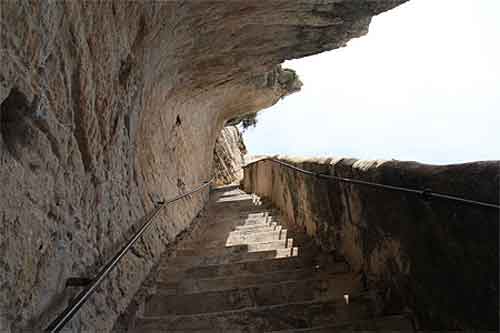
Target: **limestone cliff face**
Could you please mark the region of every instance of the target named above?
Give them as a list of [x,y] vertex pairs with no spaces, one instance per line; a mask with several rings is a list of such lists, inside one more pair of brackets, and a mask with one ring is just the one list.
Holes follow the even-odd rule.
[[239,182],[243,176],[243,171],[242,167],[244,163],[244,156],[246,153],[246,148],[241,134],[236,126],[229,126],[224,128],[215,143],[214,156],[215,185],[226,185]]
[[[1,1],[0,6],[0,214],[0,330],[43,325],[65,305],[72,291],[64,288],[65,279],[75,276],[90,277],[137,227],[139,218],[152,208],[155,200],[174,196],[201,183],[213,174],[213,152],[216,139],[225,123],[230,119],[268,107],[298,87],[293,81],[275,79],[282,61],[344,46],[348,40],[366,33],[372,16],[396,6],[405,0],[355,1],[165,1],[129,2],[116,0],[103,2],[75,1]],[[177,234],[187,226],[203,205],[207,195],[205,191],[168,208],[146,236],[126,257],[71,323],[74,329],[107,330],[135,292],[155,260]]]

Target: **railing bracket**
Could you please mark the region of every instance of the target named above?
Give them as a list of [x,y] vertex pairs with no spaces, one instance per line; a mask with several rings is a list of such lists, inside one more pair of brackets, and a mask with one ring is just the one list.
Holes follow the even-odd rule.
[[432,190],[429,188],[427,188],[421,191],[422,200],[423,199],[425,201],[430,201],[432,197]]

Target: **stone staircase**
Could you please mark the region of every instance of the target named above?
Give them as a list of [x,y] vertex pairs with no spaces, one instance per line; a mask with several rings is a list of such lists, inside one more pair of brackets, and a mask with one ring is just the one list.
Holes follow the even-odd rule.
[[361,278],[351,271],[347,263],[331,255],[320,252],[304,234],[288,230],[282,225],[277,212],[254,196],[246,194],[233,186],[220,188],[213,191],[205,212],[185,238],[176,245],[174,251],[166,255],[144,284],[134,300],[116,324],[113,332],[299,332],[402,331],[413,332],[411,320],[405,315],[380,315],[381,306],[376,293],[365,290]]

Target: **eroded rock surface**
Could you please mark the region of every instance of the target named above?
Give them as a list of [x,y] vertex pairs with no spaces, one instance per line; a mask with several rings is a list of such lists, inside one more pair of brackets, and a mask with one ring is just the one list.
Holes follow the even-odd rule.
[[224,127],[216,141],[214,152],[214,161],[215,183],[217,185],[226,185],[234,183],[239,183],[243,176],[243,171],[242,167],[244,163],[244,156],[247,152],[242,135],[236,126]]
[[[137,227],[138,220],[161,198],[168,198],[200,184],[212,175],[214,144],[224,124],[230,119],[268,107],[297,88],[297,84],[279,75],[282,61],[344,46],[348,40],[366,33],[372,16],[396,6],[405,0],[355,1],[159,1],[133,2],[121,1],[0,1],[0,8],[0,275],[0,330],[43,326],[65,305],[72,292],[64,288],[65,279],[75,276],[90,277]],[[189,224],[205,202],[206,192],[168,208],[152,229],[102,285],[69,326],[76,330],[109,330],[116,317],[125,307],[156,259],[174,237]]]

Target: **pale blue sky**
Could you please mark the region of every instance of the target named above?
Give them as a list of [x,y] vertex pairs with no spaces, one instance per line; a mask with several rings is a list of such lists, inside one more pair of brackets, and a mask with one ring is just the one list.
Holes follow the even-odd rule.
[[368,159],[386,159],[413,160],[426,163],[443,164],[482,160],[500,160],[500,0],[414,0],[373,19],[368,35],[351,41],[347,47],[305,58],[286,62],[284,66],[296,70],[304,84],[302,91],[287,97],[271,108],[259,113],[257,127],[249,129],[243,136],[250,154],[281,154],[307,156],[332,156]]

